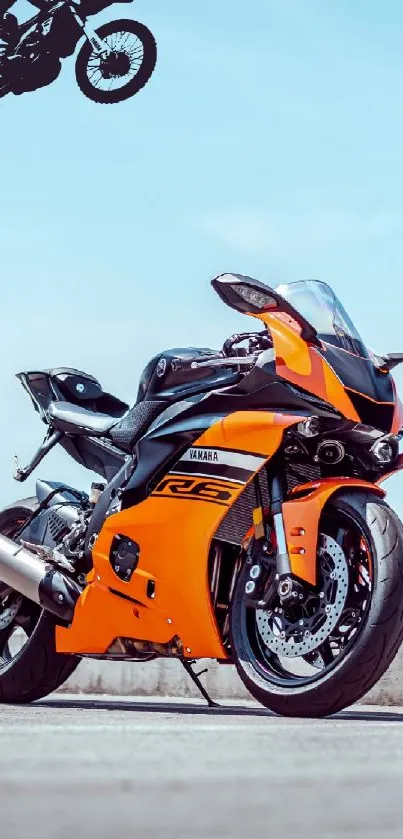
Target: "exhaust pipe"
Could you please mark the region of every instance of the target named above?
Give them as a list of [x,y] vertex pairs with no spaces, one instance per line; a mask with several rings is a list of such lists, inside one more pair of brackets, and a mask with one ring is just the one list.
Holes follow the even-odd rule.
[[73,617],[76,603],[82,591],[79,585],[73,580],[26,548],[19,545],[7,537],[0,534],[0,581],[65,621],[71,621]]

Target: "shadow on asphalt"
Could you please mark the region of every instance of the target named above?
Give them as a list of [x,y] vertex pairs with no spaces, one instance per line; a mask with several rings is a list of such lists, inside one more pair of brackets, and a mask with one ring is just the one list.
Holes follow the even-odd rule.
[[344,711],[334,715],[331,719],[337,719],[357,721],[363,721],[374,722],[378,721],[385,722],[398,722],[403,723],[403,714],[402,712],[370,710],[360,711],[354,709],[350,711]]
[[153,712],[166,714],[187,715],[208,715],[215,716],[219,715],[252,716],[276,716],[265,708],[252,708],[247,706],[221,705],[211,707],[196,703],[188,703],[184,704],[167,702],[124,701],[125,702],[101,699],[97,700],[78,699],[70,700],[59,699],[40,700],[33,704],[37,707],[48,707],[52,709],[101,710],[135,712]]
[[[237,716],[248,717],[277,717],[274,713],[264,708],[252,708],[247,706],[221,705],[213,707],[196,703],[188,703],[184,704],[167,702],[123,701],[106,700],[102,698],[98,700],[80,699],[66,699],[58,698],[34,702],[34,706],[52,709],[98,710],[153,713],[157,713],[181,715]],[[367,708],[362,711],[355,709],[347,710],[334,715],[329,719],[338,720],[368,722],[398,722],[403,723],[403,714],[392,711],[371,710]]]

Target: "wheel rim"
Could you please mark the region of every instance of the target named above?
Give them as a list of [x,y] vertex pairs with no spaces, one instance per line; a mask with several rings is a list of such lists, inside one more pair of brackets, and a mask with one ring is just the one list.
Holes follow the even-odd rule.
[[[366,535],[356,520],[349,514],[337,511],[337,515],[326,515],[321,530],[323,554],[318,556],[318,585],[311,591],[307,601],[311,608],[307,615],[302,609],[298,616],[298,605],[280,613],[275,611],[282,608],[279,602],[262,617],[262,611],[241,606],[241,631],[249,660],[255,670],[267,681],[278,686],[295,688],[304,686],[321,679],[347,656],[363,627],[370,606],[373,587],[373,565],[371,548]],[[323,610],[323,599],[319,596],[324,589],[323,580],[323,567],[332,573],[332,563],[338,567],[340,585],[336,586],[329,592],[334,608],[333,614]],[[315,611],[315,600],[322,603],[322,616],[319,608]],[[329,546],[333,546],[333,558],[330,553]],[[328,633],[323,639],[324,628]],[[305,632],[310,632],[310,636],[305,636]]]
[[[41,612],[40,607],[13,590],[0,581],[0,667],[8,664],[14,660],[19,654],[31,636],[38,622]],[[2,529],[2,534],[12,539],[24,523],[21,518],[12,522]]]
[[88,80],[93,87],[104,92],[109,92],[121,89],[132,82],[138,74],[143,64],[144,58],[144,46],[142,41],[136,34],[122,30],[106,36],[102,39],[109,48],[110,52],[106,58],[92,53],[88,61],[86,71]]

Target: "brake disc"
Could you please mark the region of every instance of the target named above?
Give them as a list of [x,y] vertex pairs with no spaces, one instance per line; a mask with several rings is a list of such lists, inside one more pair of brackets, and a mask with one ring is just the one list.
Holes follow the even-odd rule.
[[264,645],[273,653],[280,656],[293,657],[305,656],[319,647],[337,626],[345,606],[349,583],[349,575],[346,557],[341,547],[332,537],[321,534],[321,544],[318,550],[318,577],[320,581],[318,590],[309,597],[309,610],[307,604],[289,607],[278,607],[273,610],[256,610],[257,629]]
[[0,582],[0,631],[6,628],[11,624],[18,612],[22,603],[23,596],[17,592],[15,592],[10,588],[4,588]]

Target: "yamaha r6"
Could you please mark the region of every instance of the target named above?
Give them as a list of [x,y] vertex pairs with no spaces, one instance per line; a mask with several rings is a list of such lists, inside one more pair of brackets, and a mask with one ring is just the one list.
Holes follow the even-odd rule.
[[177,658],[207,695],[192,667],[194,659],[207,658],[233,664],[252,695],[266,706],[283,715],[319,716],[334,713],[362,697],[384,673],[400,645],[403,631],[403,525],[386,503],[382,480],[403,466],[398,450],[403,415],[390,370],[403,359],[403,354],[376,356],[368,350],[332,290],[321,282],[301,282],[273,289],[249,277],[229,274],[216,278],[212,285],[226,305],[261,320],[264,331],[231,336],[220,349],[175,349],[160,353],[146,366],[133,407],[103,391],[96,378],[68,368],[23,372],[19,377],[47,429],[44,441],[28,468],[16,467],[16,480],[23,481],[57,443],[98,477],[89,494],[58,481],[37,480],[36,496],[14,503],[0,514],[0,692],[3,702],[30,702],[62,685],[82,657],[144,662],[159,656]]

